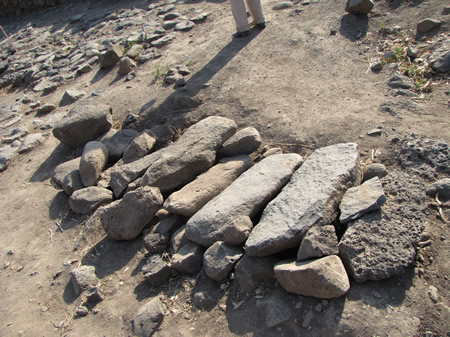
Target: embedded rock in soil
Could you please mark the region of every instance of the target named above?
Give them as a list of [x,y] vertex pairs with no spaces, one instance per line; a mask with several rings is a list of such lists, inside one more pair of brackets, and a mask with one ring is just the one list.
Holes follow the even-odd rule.
[[126,194],[123,198],[103,207],[98,210],[102,226],[105,231],[112,239],[119,240],[131,240],[137,237],[145,226],[152,218],[158,210],[163,202],[163,198],[158,188],[145,186],[146,187],[140,187],[133,191]]
[[338,246],[338,239],[336,235],[335,229],[333,225],[327,225],[323,226],[314,226],[306,232],[305,236],[302,241],[297,255],[297,260],[299,261],[331,255],[336,255],[339,253]]
[[154,186],[159,187],[162,193],[168,193],[184,185],[192,180],[199,174],[213,165],[215,161],[217,151],[224,141],[234,134],[236,129],[236,124],[232,120],[222,117],[212,116],[204,119],[191,127],[174,143],[158,151],[152,153],[136,161],[113,168],[111,176],[111,186],[116,196],[121,195],[129,183],[137,179],[145,172],[143,177],[140,182],[140,186]]
[[91,287],[86,290],[86,297],[89,302],[94,303],[100,302],[104,300],[104,295],[100,288],[96,286],[92,287]]
[[89,141],[85,146],[81,157],[79,169],[80,176],[82,181],[83,185],[87,187],[96,185],[97,181],[107,164],[109,155],[107,147],[103,143],[96,141]]
[[429,62],[431,67],[435,70],[441,72],[446,72],[450,71],[450,42],[446,39],[441,47],[433,51],[429,58]]
[[365,215],[355,221],[348,224],[348,228],[341,239],[339,246],[339,255],[342,259],[348,271],[350,276],[358,282],[364,282],[368,280],[376,280],[385,279],[402,272],[413,263],[416,253],[416,247],[419,240],[419,235],[411,230],[407,225],[406,220],[398,219],[393,216],[388,215],[384,212],[376,211]]
[[438,198],[446,200],[450,199],[450,178],[443,178],[427,186],[426,190],[426,194],[429,196],[434,197],[438,194]]
[[132,322],[132,326],[133,334],[139,337],[147,337],[152,336],[154,332],[164,318],[164,314],[162,306],[159,297],[154,297],[139,309],[134,318]]
[[364,167],[363,176],[363,182],[375,177],[377,177],[380,179],[386,176],[388,173],[385,166],[383,164],[379,163],[374,163]]
[[144,266],[142,267],[142,271],[147,282],[149,282],[152,286],[156,287],[161,285],[165,283],[168,279],[170,275],[170,271],[171,269],[169,265],[158,255],[153,255],[148,258],[145,262]]
[[91,214],[99,207],[105,204],[109,203],[113,201],[113,196],[111,191],[100,187],[94,186],[85,188],[74,191],[69,199],[69,205],[72,211],[79,214]]
[[128,57],[123,57],[119,62],[119,69],[118,71],[120,75],[125,75],[129,73],[135,68],[136,68],[136,64]]
[[[313,226],[330,224],[336,218],[339,204],[345,191],[350,187],[360,183],[361,176],[359,162],[359,154],[357,144],[351,143],[333,145],[315,150],[302,165],[292,176],[289,182],[276,197],[264,209],[260,222],[255,226],[246,242],[245,249],[247,254],[253,256],[266,256],[290,248],[298,246],[306,232]],[[272,156],[266,159],[276,157]]]
[[100,104],[94,105],[78,105],[71,109],[68,115],[53,128],[53,135],[63,143],[74,148],[85,144],[89,141],[94,140],[109,130],[112,124],[112,110],[109,106]]
[[185,186],[180,190],[173,193],[164,202],[163,207],[170,212],[183,215],[189,217],[196,213],[200,209],[208,202],[223,191],[227,187],[243,172],[253,165],[253,160],[247,156],[238,156],[229,158],[222,159],[219,163],[200,175],[193,181]]
[[282,261],[276,264],[274,268],[275,277],[286,291],[300,295],[326,299],[339,297],[345,294],[350,288],[349,280],[345,269],[340,258],[335,255],[330,255],[319,259],[300,262],[294,261]]
[[235,282],[237,286],[237,289],[243,292],[249,292],[254,290],[261,284],[267,281],[272,279],[274,274],[274,266],[278,261],[278,259],[272,256],[264,257],[252,257],[244,254],[236,265],[235,270]]
[[352,220],[354,220],[362,216],[363,214],[373,210],[379,209],[386,201],[382,185],[378,177],[374,177],[359,186],[348,189],[344,195],[339,206],[341,213],[339,220],[342,223],[346,223]]
[[228,245],[223,242],[218,241],[208,248],[205,253],[203,259],[203,263],[205,271],[209,278],[217,282],[221,282],[225,280],[235,265],[244,253],[243,248]]
[[226,157],[246,154],[250,154],[256,151],[260,147],[261,143],[261,138],[259,132],[253,127],[247,127],[239,131],[224,143],[222,147],[219,152],[219,156]]
[[40,133],[35,133],[37,134],[31,134],[26,136],[18,152],[20,154],[26,153],[29,152],[44,142],[46,138],[44,134]]
[[98,282],[98,279],[95,273],[95,266],[81,266],[71,271],[71,280],[75,293],[78,295],[85,289],[91,286],[95,286]]
[[60,105],[61,106],[69,105],[77,101],[87,94],[85,94],[85,92],[73,89],[68,89],[64,94],[61,100]]
[[123,55],[124,51],[122,47],[118,45],[112,45],[107,51],[104,55],[102,60],[100,66],[103,69],[112,67],[117,64]]
[[217,241],[223,241],[223,231],[226,225],[238,216],[246,216],[253,217],[280,191],[287,182],[295,170],[302,163],[302,157],[297,154],[283,154],[279,155],[274,155],[266,158],[249,169],[240,176],[227,188],[220,194],[208,203],[193,216],[188,221],[186,227],[186,234],[189,239],[202,245],[208,247]]
[[440,21],[428,18],[426,18],[417,24],[417,32],[420,33],[426,33],[432,30],[441,26],[443,24]]
[[203,260],[203,252],[202,248],[198,245],[192,242],[188,242],[188,243],[180,248],[177,253],[172,256],[172,268],[181,273],[191,274],[192,275],[196,273],[201,269]]

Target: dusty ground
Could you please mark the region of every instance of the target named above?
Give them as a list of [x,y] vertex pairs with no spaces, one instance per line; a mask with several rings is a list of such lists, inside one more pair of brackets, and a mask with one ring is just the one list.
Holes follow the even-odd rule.
[[[145,253],[140,238],[130,242],[115,242],[97,234],[93,249],[86,245],[77,245],[85,218],[70,212],[66,195],[52,186],[50,179],[53,167],[74,155],[51,136],[40,147],[13,160],[8,169],[0,175],[0,260],[1,336],[131,336],[131,318],[148,297],[158,295],[164,299],[167,314],[155,336],[421,336],[431,330],[435,336],[449,336],[448,277],[449,271],[448,228],[431,206],[425,226],[432,235],[433,245],[422,250],[422,259],[407,273],[382,282],[352,283],[351,291],[345,297],[323,303],[319,300],[286,294],[276,286],[269,287],[258,294],[236,294],[231,281],[221,286],[207,282],[202,275],[191,278],[176,276],[162,288],[154,289],[146,284],[139,268]],[[376,47],[386,39],[378,33],[380,23],[415,30],[416,23],[427,16],[447,21],[441,29],[441,36],[447,36],[448,18],[440,14],[445,4],[444,0],[424,2],[378,1],[368,20],[354,20],[344,12],[345,1],[319,1],[304,5],[296,2],[293,8],[281,11],[271,10],[276,1],[263,0],[269,26],[263,31],[254,30],[249,38],[233,40],[234,25],[228,3],[220,1],[195,2],[177,5],[177,11],[200,9],[210,13],[207,20],[162,49],[162,57],[139,67],[136,79],[129,82],[117,77],[116,68],[109,72],[91,72],[43,99],[30,92],[32,97],[48,103],[58,104],[65,90],[71,88],[83,89],[88,95],[98,88],[105,88],[105,92],[94,101],[112,105],[116,124],[121,125],[129,111],[141,116],[137,129],[172,121],[179,130],[207,115],[220,115],[234,119],[239,127],[254,126],[260,131],[264,144],[307,155],[315,148],[339,142],[355,142],[359,144],[363,159],[369,159],[373,148],[381,151],[380,160],[391,170],[397,170],[396,148],[390,140],[413,132],[450,143],[448,77],[436,78],[433,91],[417,99],[392,97],[386,83],[393,70],[387,65],[379,74],[368,71],[370,60],[376,56]],[[76,319],[74,309],[84,301],[74,295],[70,282],[70,268],[81,263],[95,265],[107,298],[95,307],[99,313]],[[70,16],[85,10],[88,4],[81,3],[66,11],[63,6],[18,18],[10,18],[18,28],[31,22],[44,30],[59,31]],[[261,306],[256,302],[274,294],[285,297],[292,305],[294,316],[288,324],[278,329],[265,329]],[[176,89],[152,82],[157,66],[192,63],[192,72],[184,88]],[[218,303],[211,311],[199,311],[192,305],[191,290],[204,287],[216,292]],[[90,5],[90,12],[148,6],[146,1],[123,1],[115,3]],[[0,105],[13,102],[25,89],[2,92]],[[379,109],[382,103],[401,104],[400,115],[394,116]],[[434,304],[426,293],[431,284],[438,289],[442,304]],[[178,96],[189,96],[202,104],[197,108],[181,103]],[[308,311],[315,313],[309,329],[301,326]],[[367,137],[367,131],[380,126],[384,133],[379,137]],[[31,128],[33,114],[22,118],[22,126]],[[66,263],[72,263],[57,278],[53,277]],[[60,232],[54,221],[59,221],[64,231]],[[323,305],[321,310],[314,309],[319,302]],[[362,32],[363,38],[355,39]],[[301,301],[301,308],[294,308]]]

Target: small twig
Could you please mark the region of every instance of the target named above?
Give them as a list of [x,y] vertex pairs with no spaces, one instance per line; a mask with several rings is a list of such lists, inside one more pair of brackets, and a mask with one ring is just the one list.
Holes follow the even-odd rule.
[[61,226],[58,222],[59,221],[55,221],[56,223],[56,224],[61,232],[63,232],[63,230]]
[[53,242],[53,233],[51,229],[48,229],[48,230],[50,234],[50,241]]
[[15,51],[16,53],[17,51],[17,50],[14,45],[10,38],[4,30],[2,26],[0,24],[0,29],[1,29],[4,35],[5,35],[9,42],[11,46]]

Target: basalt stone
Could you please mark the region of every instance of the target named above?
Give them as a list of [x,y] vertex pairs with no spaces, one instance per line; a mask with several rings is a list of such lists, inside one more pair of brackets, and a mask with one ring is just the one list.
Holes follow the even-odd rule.
[[157,140],[155,136],[150,134],[152,133],[148,129],[135,137],[128,146],[123,153],[123,158],[124,163],[129,163],[139,159],[150,153],[156,143]]
[[159,326],[162,321],[164,317],[164,313],[162,307],[159,297],[154,297],[139,309],[134,318],[132,322],[132,328],[134,336],[143,337],[147,337],[152,336],[157,327]]
[[180,190],[170,195],[163,204],[164,208],[173,213],[182,215],[189,217],[196,213],[200,209],[208,202],[223,191],[227,187],[243,172],[253,165],[253,160],[247,156],[240,156],[223,159],[219,163],[200,175],[193,181],[185,186]]
[[124,51],[122,47],[118,45],[112,45],[107,51],[104,55],[100,65],[101,69],[110,68],[117,64],[120,60],[124,53]]
[[179,272],[192,275],[196,273],[201,269],[203,260],[203,251],[201,247],[193,242],[189,242],[178,250],[178,252],[172,256],[172,268]]
[[283,288],[287,291],[291,293],[325,299],[335,298],[344,295],[350,288],[350,283],[345,268],[340,258],[336,254],[318,259],[299,262],[295,261],[282,261],[276,264],[274,268],[275,277]]
[[225,280],[230,272],[231,272],[235,265],[244,253],[243,248],[228,245],[223,242],[218,241],[208,248],[205,253],[203,259],[203,264],[205,271],[209,278],[217,282],[221,282]]
[[[360,183],[361,177],[359,162],[359,154],[357,144],[351,143],[333,145],[315,150],[311,155],[293,175],[288,183],[274,200],[270,202],[264,210],[260,221],[252,230],[245,246],[246,253],[252,256],[263,256],[273,254],[289,248],[297,247],[308,230],[313,226],[330,224],[336,218],[338,211],[338,206],[346,190],[350,187]],[[266,159],[277,157],[272,155]]]
[[75,170],[78,170],[81,157],[77,157],[77,158],[62,163],[55,167],[52,178],[52,181],[61,186],[63,185],[62,183],[64,178],[70,173]]
[[378,177],[374,177],[359,186],[348,189],[343,198],[339,206],[341,213],[339,219],[341,223],[346,223],[350,221],[362,216],[363,214],[373,210],[379,209],[386,201],[382,185]]
[[379,163],[374,163],[364,167],[363,176],[363,181],[366,181],[372,178],[377,177],[380,179],[384,177],[388,174],[386,167],[383,164]]
[[240,245],[244,243],[247,239],[253,227],[253,223],[248,216],[238,216],[225,226],[223,233],[223,238],[225,243],[231,245]]
[[153,255],[148,258],[142,268],[142,271],[147,282],[149,282],[152,286],[156,287],[161,285],[165,283],[169,278],[171,269],[169,265],[158,255]]
[[81,266],[72,270],[71,275],[72,275],[71,280],[74,290],[77,295],[81,294],[81,292],[91,286],[95,286],[98,282],[98,279],[95,273],[95,266]]
[[225,142],[219,152],[219,155],[224,156],[233,156],[245,154],[250,154],[256,151],[260,147],[261,143],[261,138],[259,133],[256,129],[252,127],[248,127],[238,131],[235,135]]
[[333,225],[326,225],[324,226],[313,226],[306,234],[301,243],[297,256],[297,261],[305,260],[331,255],[336,255],[339,253],[338,244],[338,239],[336,235],[335,229]]
[[63,143],[74,148],[84,145],[89,141],[97,139],[101,135],[108,131],[111,127],[112,123],[112,110],[109,106],[101,104],[94,105],[78,105],[72,109],[66,117],[53,128],[53,135]]
[[137,237],[145,226],[152,218],[158,210],[163,202],[163,198],[158,188],[145,186],[147,187],[140,187],[133,191],[128,193],[121,199],[102,207],[98,210],[102,227],[111,238],[117,240],[131,240]]
[[108,150],[110,161],[116,162],[120,159],[125,151],[139,133],[135,130],[131,129],[123,129],[121,130],[111,130],[104,136],[100,140],[107,148]]
[[281,155],[274,155],[266,158],[249,169],[240,176],[227,188],[220,194],[209,202],[188,220],[186,228],[186,235],[192,241],[208,247],[217,241],[223,241],[223,231],[226,225],[238,216],[248,216],[251,218],[257,214],[283,187],[288,181],[292,174],[302,162],[302,157],[297,154],[283,154]]
[[97,141],[89,141],[85,146],[81,157],[79,169],[81,179],[85,187],[96,185],[99,177],[106,165],[108,161],[108,150],[106,146],[102,143]]
[[111,186],[116,196],[121,195],[129,183],[135,180],[144,174],[140,182],[140,186],[154,186],[160,188],[162,193],[166,193],[171,192],[191,181],[199,174],[213,165],[216,158],[216,152],[223,142],[229,138],[236,131],[236,124],[231,120],[226,118],[213,116],[204,119],[191,127],[174,143],[158,151],[152,153],[140,159],[113,169],[111,176]]
[[274,266],[278,261],[278,259],[272,256],[262,257],[252,257],[244,254],[236,265],[235,270],[235,283],[239,291],[244,292],[249,292],[255,290],[259,285],[264,283],[264,282],[272,280],[274,275]]
[[411,229],[408,225],[408,221],[396,219],[396,216],[391,217],[385,212],[375,211],[377,212],[367,213],[362,217],[348,224],[348,228],[341,239],[339,246],[339,255],[342,259],[350,276],[358,282],[364,282],[368,280],[376,280],[385,279],[405,271],[409,266],[413,264],[416,253],[416,247],[419,240],[419,234]]
[[361,14],[366,15],[373,9],[374,5],[374,3],[370,0],[348,0],[345,9],[346,12],[353,14]]
[[92,186],[90,187],[84,188],[73,192],[69,200],[69,205],[72,211],[79,214],[91,214],[99,207],[105,204],[109,203],[113,201],[113,196],[111,191],[100,187]]
[[66,194],[70,196],[76,191],[84,188],[84,186],[81,180],[81,177],[78,169],[71,171],[70,173],[66,175],[61,183],[61,185]]
[[450,178],[443,178],[427,186],[426,193],[428,196],[435,197],[437,194],[439,199],[445,200],[449,200],[450,198]]

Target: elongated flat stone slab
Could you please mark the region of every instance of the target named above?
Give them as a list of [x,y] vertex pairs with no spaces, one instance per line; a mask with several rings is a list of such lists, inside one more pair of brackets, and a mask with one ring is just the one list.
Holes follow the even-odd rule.
[[208,202],[216,196],[232,183],[239,175],[253,165],[253,160],[248,156],[243,155],[223,159],[217,164],[199,176],[193,181],[168,197],[162,206],[171,213],[180,214],[189,217],[194,214]]
[[209,202],[188,220],[186,227],[186,234],[189,240],[208,247],[217,241],[223,241],[223,231],[227,224],[240,215],[252,217],[258,213],[283,187],[287,182],[293,173],[302,162],[302,157],[297,154],[280,154],[271,156],[266,158],[249,169],[240,176],[226,189],[220,194]]
[[316,150],[293,175],[290,181],[275,199],[268,204],[263,213],[260,221],[253,229],[246,243],[245,249],[247,254],[251,256],[264,256],[276,253],[286,249],[298,246],[306,232],[314,225],[330,224],[335,218],[337,214],[337,209],[344,193],[349,187],[359,184],[361,179],[359,160],[358,144],[350,143],[345,144],[338,144],[322,148]]
[[237,127],[234,121],[226,118],[215,116],[211,116],[204,119],[191,127],[174,143],[160,150],[128,164],[116,166],[112,169],[110,185],[116,197],[121,195],[129,184],[144,174],[140,183],[141,186],[151,186],[158,187],[162,193],[166,193],[171,192],[191,181],[198,175],[213,165],[215,161],[217,151],[224,142],[235,133]]

